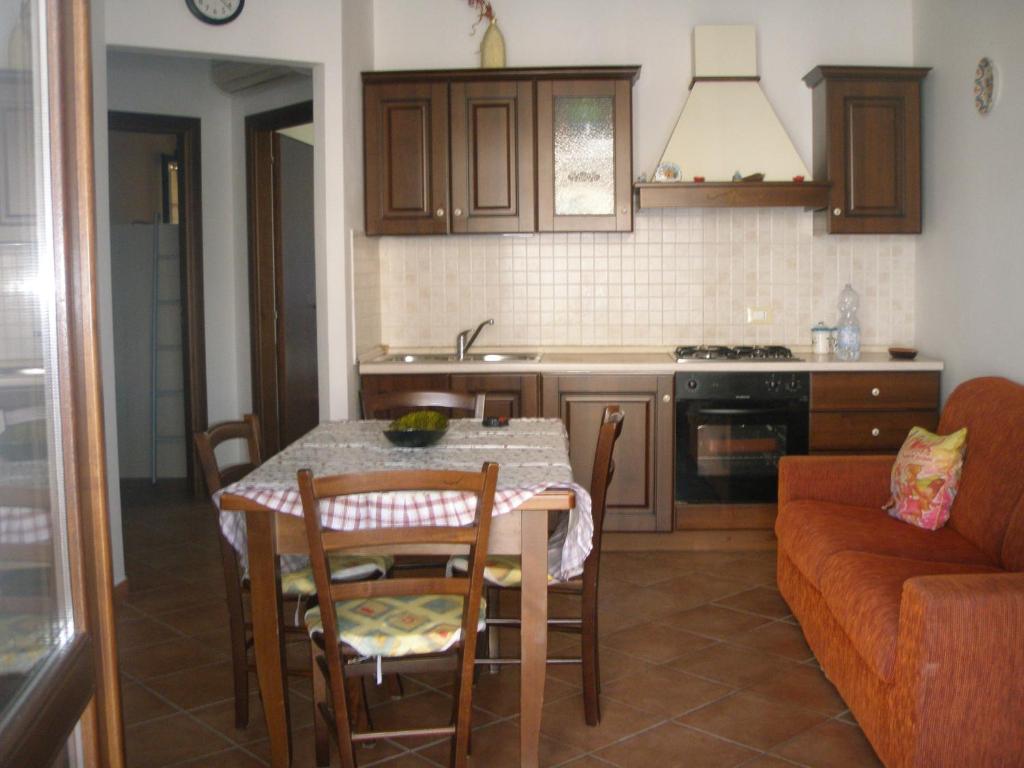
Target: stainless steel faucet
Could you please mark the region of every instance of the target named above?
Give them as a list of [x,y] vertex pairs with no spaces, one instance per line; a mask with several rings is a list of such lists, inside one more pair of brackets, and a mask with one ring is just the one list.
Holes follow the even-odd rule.
[[478,325],[474,331],[467,329],[459,333],[456,340],[456,359],[460,361],[464,360],[466,354],[474,343],[485,326],[494,324],[494,319],[488,319]]

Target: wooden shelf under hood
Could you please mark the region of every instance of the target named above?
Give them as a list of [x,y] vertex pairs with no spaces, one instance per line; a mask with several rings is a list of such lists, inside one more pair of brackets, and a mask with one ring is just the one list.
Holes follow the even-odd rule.
[[801,207],[814,210],[828,207],[830,184],[826,182],[727,182],[657,182],[635,183],[638,208],[729,207]]

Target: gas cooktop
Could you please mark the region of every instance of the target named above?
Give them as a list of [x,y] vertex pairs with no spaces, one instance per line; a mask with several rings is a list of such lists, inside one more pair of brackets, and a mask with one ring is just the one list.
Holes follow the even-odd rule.
[[680,363],[696,361],[747,362],[799,361],[788,347],[774,345],[766,346],[682,346],[675,348],[674,357]]

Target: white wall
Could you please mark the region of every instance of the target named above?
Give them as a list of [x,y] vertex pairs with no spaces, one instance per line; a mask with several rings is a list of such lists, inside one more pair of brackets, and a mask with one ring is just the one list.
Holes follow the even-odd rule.
[[[355,244],[366,240],[361,236],[364,226],[362,112],[362,93],[361,72],[374,69],[374,5],[372,0],[347,0],[343,5],[343,68],[345,216],[350,233],[356,233],[349,241],[349,263],[347,273],[350,277],[350,291],[346,293],[350,324],[351,354],[346,369],[348,384],[348,413],[359,414],[359,387],[355,358],[358,353],[355,320],[359,305],[352,294],[358,289]],[[379,288],[374,294],[371,290],[370,312],[374,304],[379,318]],[[367,250],[375,255],[377,249],[373,247]]]
[[[1024,326],[1024,252],[1024,198],[1022,150],[1024,53],[1020,38],[1024,27],[1024,5],[1016,0],[995,0],[977,5],[953,0],[914,0],[915,63],[934,68],[924,82],[924,230],[917,281],[919,347],[945,359],[944,395],[963,380],[982,375],[1002,375],[1024,382],[1024,353],[1020,344]],[[993,111],[983,116],[974,109],[972,88],[976,63],[984,55],[995,61],[997,69],[997,102]]]
[[[496,16],[505,38],[509,66],[638,64],[643,66],[634,93],[634,173],[651,172],[659,159],[683,105],[691,75],[692,26],[699,24],[751,23],[757,25],[761,84],[807,166],[811,164],[811,96],[800,78],[817,64],[911,64],[912,54],[910,0],[729,0],[644,0],[635,3],[618,0],[494,0]],[[374,0],[374,61],[376,69],[411,69],[479,66],[478,48],[484,25],[479,26],[475,37],[468,36],[476,15],[464,2],[428,0]]]
[[[346,302],[327,301],[328,291],[334,296],[347,294],[344,153],[345,144],[341,40],[343,36],[341,4],[334,0],[308,0],[302,3],[249,3],[240,18],[225,27],[206,26],[192,16],[183,3],[160,0],[107,0],[103,35],[94,35],[94,43],[128,49],[228,58],[244,58],[312,66],[317,135],[316,238],[318,291],[318,341],[321,377],[321,415],[327,419],[347,416],[349,403],[347,362],[351,356]],[[240,317],[236,304],[214,309],[216,317],[207,317],[208,325],[219,320],[232,327]],[[247,349],[246,338],[237,340],[229,360],[238,378],[238,344]],[[235,382],[236,400],[249,390]],[[248,370],[248,352],[242,354],[243,370]],[[230,127],[233,118],[229,112],[222,123]],[[220,278],[229,283],[235,276],[229,272]],[[230,147],[224,146],[225,153],[230,157]],[[209,409],[214,417],[214,402]]]
[[211,422],[236,417],[248,404],[248,398],[241,400],[239,395],[248,385],[248,370],[240,371],[235,361],[236,336],[248,328],[238,329],[234,309],[239,300],[245,305],[245,281],[239,287],[234,264],[238,247],[233,226],[235,183],[232,159],[232,100],[213,85],[209,75],[209,61],[110,51],[107,62],[107,97],[109,110],[164,114],[200,118],[201,130],[204,285],[208,411]]

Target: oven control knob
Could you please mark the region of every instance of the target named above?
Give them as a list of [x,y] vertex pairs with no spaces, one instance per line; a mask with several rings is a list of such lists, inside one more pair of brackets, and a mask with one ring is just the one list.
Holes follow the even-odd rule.
[[799,382],[796,378],[792,378],[787,384],[787,389],[790,391],[795,391],[799,389]]
[[696,379],[689,379],[686,384],[687,388],[692,391],[698,389],[698,383]]
[[768,390],[773,392],[779,390],[779,381],[773,376],[768,377],[765,382],[765,385]]

